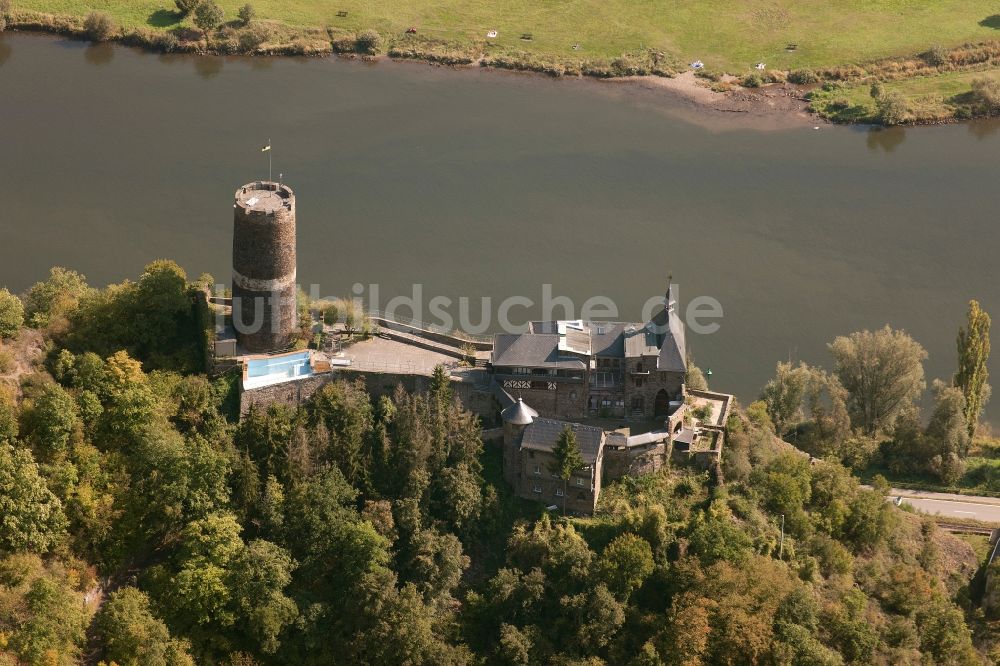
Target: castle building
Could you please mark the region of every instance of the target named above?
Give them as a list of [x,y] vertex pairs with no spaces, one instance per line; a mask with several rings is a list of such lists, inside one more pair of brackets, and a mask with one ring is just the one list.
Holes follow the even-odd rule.
[[[519,399],[500,414],[504,423],[504,452],[503,469],[505,481],[513,488],[516,495],[552,504],[573,513],[593,514],[600,491],[604,446],[607,435],[601,428],[553,419],[540,418],[536,411]],[[562,433],[568,427],[575,435],[585,466],[574,471],[569,480],[565,482],[552,471],[557,461],[553,451]]]
[[683,399],[687,366],[685,332],[682,320],[675,312],[669,285],[664,307],[647,323],[568,321],[532,322],[526,334],[498,334],[495,338],[491,368],[499,385],[511,395],[519,395],[544,417],[579,419],[598,416],[643,420],[668,416],[672,405]]
[[294,192],[287,185],[266,181],[257,181],[243,186],[235,192],[233,239],[233,321],[238,345],[247,353],[275,352],[285,349],[291,344],[297,326],[296,281],[296,225]]

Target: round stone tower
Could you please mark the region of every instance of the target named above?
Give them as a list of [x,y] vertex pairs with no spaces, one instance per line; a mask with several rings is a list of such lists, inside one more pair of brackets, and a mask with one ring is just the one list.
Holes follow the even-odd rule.
[[297,325],[296,288],[296,229],[294,193],[288,186],[269,181],[257,181],[239,188],[235,194],[233,240],[233,318],[239,344],[245,351],[256,353],[283,350],[291,344]]

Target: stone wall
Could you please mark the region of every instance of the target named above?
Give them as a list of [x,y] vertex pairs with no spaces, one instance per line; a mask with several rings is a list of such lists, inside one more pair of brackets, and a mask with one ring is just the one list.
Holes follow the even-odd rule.
[[[240,397],[240,414],[245,415],[253,405],[264,407],[273,402],[295,407],[303,404],[326,383],[337,380],[354,381],[360,378],[364,380],[367,390],[374,401],[383,395],[392,395],[398,385],[410,392],[424,392],[430,387],[430,377],[422,375],[389,373],[359,372],[344,368],[339,368],[331,372],[319,374],[301,379],[243,391]],[[479,416],[486,427],[499,423],[499,410],[491,392],[478,390],[473,384],[462,382],[452,382],[452,388],[465,409]]]
[[[294,195],[290,188],[273,183],[257,182],[241,187],[235,194],[233,237],[233,318],[240,346],[252,353],[283,350],[290,344],[297,327],[296,286],[296,227]],[[284,202],[275,209],[264,210],[248,204],[248,198],[256,191],[276,193]]]

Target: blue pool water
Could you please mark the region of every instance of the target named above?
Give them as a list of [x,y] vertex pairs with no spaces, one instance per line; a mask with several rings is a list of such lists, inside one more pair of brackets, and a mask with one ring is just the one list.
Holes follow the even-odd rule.
[[259,359],[251,359],[247,361],[247,376],[244,382],[244,388],[255,388],[308,376],[312,374],[312,369],[310,363],[310,355],[308,351]]

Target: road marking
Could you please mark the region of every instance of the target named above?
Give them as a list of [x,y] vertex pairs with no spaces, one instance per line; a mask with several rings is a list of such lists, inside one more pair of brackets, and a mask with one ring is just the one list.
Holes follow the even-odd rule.
[[952,512],[957,513],[968,514],[975,515],[976,513],[977,512],[969,511],[955,510]]

